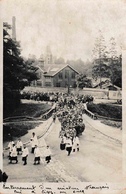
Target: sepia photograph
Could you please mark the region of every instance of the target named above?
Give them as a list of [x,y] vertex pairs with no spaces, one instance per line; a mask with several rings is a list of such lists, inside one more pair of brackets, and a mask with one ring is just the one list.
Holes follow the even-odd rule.
[[[123,120],[124,113],[122,110],[123,66],[126,62],[125,42],[126,14],[126,2],[122,0],[87,0],[23,0],[5,0],[0,2],[1,6],[2,32],[2,71],[3,77],[1,85],[2,91],[2,118],[1,147],[2,162],[0,168],[0,182],[3,182],[3,188],[6,190],[12,189],[14,193],[22,193],[23,187],[17,188],[11,185],[6,187],[9,183],[18,185],[27,183],[34,184],[44,183],[49,185],[53,183],[62,184],[68,183],[72,185],[71,192],[58,188],[60,191],[54,193],[85,193],[87,191],[77,188],[78,184],[91,185],[84,188],[87,189],[105,189],[105,193],[109,193],[109,187],[107,183],[116,183],[120,184],[125,183],[126,174],[124,173],[126,152],[123,142],[125,138]],[[49,193],[48,191],[44,191],[40,185],[41,193]],[[96,187],[88,183],[100,183]],[[120,194],[126,193],[126,190],[121,192]],[[35,193],[34,188],[30,193]]]

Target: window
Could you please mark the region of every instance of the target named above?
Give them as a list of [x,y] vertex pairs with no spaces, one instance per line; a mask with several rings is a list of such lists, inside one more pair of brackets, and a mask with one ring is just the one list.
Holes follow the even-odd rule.
[[74,80],[75,76],[75,72],[72,72],[71,78],[72,77]]
[[56,87],[60,87],[60,83],[58,83],[60,82],[56,83]]
[[47,77],[45,77],[46,82],[51,82],[51,77],[49,76]]
[[45,86],[51,86],[51,82],[45,82]]
[[62,72],[59,72],[59,78],[62,79],[63,77],[63,76]]
[[65,78],[68,78],[69,71],[67,70],[65,70]]

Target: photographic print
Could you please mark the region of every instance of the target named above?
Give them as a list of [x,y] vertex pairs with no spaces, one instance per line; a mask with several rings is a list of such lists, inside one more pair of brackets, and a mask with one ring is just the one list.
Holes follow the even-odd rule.
[[[37,185],[40,193],[98,193],[102,192],[107,193],[126,193],[120,188],[125,187],[125,140],[124,129],[122,123],[124,112],[122,112],[122,64],[125,65],[125,30],[126,3],[122,0],[118,1],[100,0],[91,1],[81,0],[42,0],[34,1],[26,0],[22,1],[18,0],[5,0],[0,2],[1,8],[3,53],[2,58],[3,65],[2,96],[2,103],[3,109],[2,120],[1,147],[2,163],[0,173],[0,180],[3,184],[3,193],[35,193]],[[53,185],[57,185],[57,190],[50,190]],[[44,185],[48,185],[44,191]]]

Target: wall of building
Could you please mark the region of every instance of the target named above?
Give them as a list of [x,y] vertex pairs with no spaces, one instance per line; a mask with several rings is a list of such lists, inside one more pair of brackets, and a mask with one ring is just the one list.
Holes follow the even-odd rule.
[[75,87],[75,78],[77,74],[74,70],[69,67],[67,67],[65,68],[53,77],[53,86],[56,87],[68,87],[68,83],[70,87]]

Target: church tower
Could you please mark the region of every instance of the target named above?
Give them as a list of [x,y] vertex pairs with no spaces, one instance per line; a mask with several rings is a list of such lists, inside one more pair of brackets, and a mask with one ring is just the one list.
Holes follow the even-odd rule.
[[49,44],[46,48],[45,61],[46,64],[52,64],[53,62],[53,58]]

